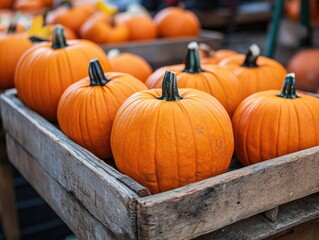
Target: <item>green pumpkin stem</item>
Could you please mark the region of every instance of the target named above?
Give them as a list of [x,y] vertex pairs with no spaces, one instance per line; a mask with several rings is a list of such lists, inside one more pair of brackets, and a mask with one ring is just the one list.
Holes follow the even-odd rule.
[[281,93],[277,95],[278,97],[285,98],[293,99],[295,98],[299,98],[299,97],[296,93],[296,86],[295,79],[295,75],[294,73],[290,73],[286,75],[282,88]]
[[249,67],[257,67],[257,60],[260,55],[261,52],[259,46],[255,44],[253,44],[249,47],[249,51],[246,54],[246,56],[244,61],[242,65],[242,66]]
[[164,75],[162,85],[162,96],[161,96],[157,98],[161,100],[172,101],[184,99],[179,95],[177,83],[176,75],[175,73],[168,70],[167,70]]
[[199,47],[197,43],[196,42],[192,42],[188,44],[188,49],[186,55],[184,59],[185,68],[183,71],[183,72],[192,73],[196,73],[203,72],[203,70],[200,65],[200,59],[198,51]]
[[109,79],[105,77],[104,72],[97,58],[95,58],[91,60],[89,64],[89,70],[90,86],[104,86],[107,82],[111,81]]
[[57,49],[63,48],[68,46],[68,44],[67,44],[64,32],[64,29],[61,25],[57,25],[54,29],[52,36],[52,48]]
[[10,23],[8,28],[7,31],[8,35],[10,33],[16,33],[17,25],[16,21],[14,20],[13,19]]

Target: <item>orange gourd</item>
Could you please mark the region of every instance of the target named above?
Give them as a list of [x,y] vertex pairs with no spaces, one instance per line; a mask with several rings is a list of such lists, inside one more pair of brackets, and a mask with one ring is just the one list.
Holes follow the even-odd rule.
[[80,35],[82,38],[90,40],[100,44],[124,42],[129,40],[129,35],[130,33],[128,27],[124,24],[116,23],[112,20],[112,16],[99,12],[94,14],[86,20],[86,22],[81,26],[80,31]]
[[20,11],[27,12],[40,13],[44,8],[48,8],[53,6],[53,0],[16,0],[15,3],[14,7],[15,9]]
[[217,64],[219,63],[226,58],[234,55],[238,54],[237,52],[232,50],[226,49],[220,49],[215,51],[209,46],[205,44],[201,43],[200,45],[199,43],[199,52],[201,60],[201,63],[206,64]]
[[0,9],[11,9],[13,7],[15,0],[0,0]]
[[103,50],[95,44],[86,40],[71,40],[66,42],[62,27],[58,25],[54,30],[52,42],[46,42],[38,44],[29,49],[21,58],[17,66],[15,74],[15,83],[19,97],[25,104],[39,113],[47,119],[51,121],[55,121],[57,108],[60,97],[66,88],[74,82],[79,80],[87,76],[87,65],[92,58],[97,57],[106,71],[111,69],[108,59]]
[[118,111],[114,120],[111,137],[111,146],[116,165],[121,172],[131,177],[154,193],[161,192],[176,188],[223,173],[228,169],[234,148],[233,133],[230,119],[226,111],[216,99],[207,93],[194,89],[178,89],[174,72],[167,71],[164,76],[162,89],[155,89],[136,93],[126,100]]
[[122,18],[115,18],[115,22],[118,23],[124,23],[128,27],[129,31],[130,34],[129,39],[133,41],[140,40],[151,40],[156,38],[157,36],[157,28],[150,17],[146,15],[131,15],[133,16]]
[[308,49],[306,50],[302,50],[292,57],[289,62],[287,66],[288,71],[295,72],[296,76],[298,80],[296,84],[297,89],[298,89],[310,92],[316,92],[319,88],[319,70],[317,60],[319,60],[319,49]]
[[68,27],[78,34],[81,27],[88,18],[95,12],[95,8],[93,4],[86,3],[88,4],[73,5],[71,0],[65,0],[64,4],[48,14],[47,21],[48,24],[60,24]]
[[110,61],[113,71],[127,73],[132,75],[144,83],[147,79],[152,73],[152,68],[148,62],[143,58],[135,54],[125,52],[123,53],[118,53],[116,56],[110,57]]
[[115,115],[122,103],[130,96],[134,93],[143,90],[147,90],[146,86],[138,80],[130,75],[126,74],[112,72],[104,73],[97,59],[90,61],[89,70],[89,77],[74,83],[66,89],[61,98],[58,107],[58,123],[64,133],[77,143],[90,151],[100,158],[104,159],[112,157],[110,142],[111,130]]
[[181,88],[194,88],[208,93],[215,97],[222,104],[229,114],[231,116],[240,102],[240,98],[238,81],[234,74],[227,70],[219,66],[209,65],[205,65],[201,66],[198,51],[198,46],[196,42],[191,42],[188,46],[187,53],[184,60],[184,64],[175,65],[162,67],[158,69],[149,77],[145,83],[150,88],[158,88],[161,86],[164,73],[168,69],[176,73],[178,84]]
[[[288,18],[294,21],[298,21],[300,17],[301,0],[285,0],[284,5],[284,10],[287,17],[288,15]],[[309,0],[310,8],[309,7],[310,13],[310,19],[313,21],[317,21],[319,16],[319,5],[318,0]]]
[[260,51],[259,47],[255,43],[249,49],[246,55],[240,54],[233,56],[227,58],[220,62],[219,66],[222,66],[231,71],[237,76],[239,83],[239,87],[241,94],[241,99],[243,99],[250,95],[259,91],[274,89],[279,89],[282,84],[282,80],[287,72],[285,68],[281,64],[274,60],[260,55]]
[[9,27],[6,33],[1,33],[0,36],[0,88],[9,88],[14,87],[14,75],[15,69],[20,58],[26,50],[32,47],[32,43],[29,39],[28,35],[25,33],[16,33],[16,25],[13,21]]
[[249,165],[308,148],[319,145],[319,127],[317,126],[319,121],[319,99],[308,95],[300,94],[296,95],[295,79],[293,74],[288,74],[285,79],[281,92],[277,90],[272,90],[256,93],[247,98],[239,105],[234,114],[232,120],[234,132],[235,144],[235,156],[245,165]]
[[200,32],[200,27],[201,29],[200,23],[197,17],[193,12],[177,7],[167,7],[157,13],[154,17],[154,21],[158,28],[158,32],[160,37],[168,37],[193,36],[198,36]]

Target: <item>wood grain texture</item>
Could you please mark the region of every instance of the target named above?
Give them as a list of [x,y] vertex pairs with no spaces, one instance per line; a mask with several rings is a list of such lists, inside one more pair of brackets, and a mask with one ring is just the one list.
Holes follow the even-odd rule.
[[16,203],[14,186],[13,181],[12,171],[11,167],[7,158],[6,145],[4,133],[2,127],[2,122],[0,118],[0,198],[1,220],[2,226],[5,236],[6,240],[16,240],[20,239],[20,233],[18,221],[18,217]]
[[138,231],[140,239],[190,239],[218,229],[238,221],[268,210],[280,205],[294,200],[299,199],[319,191],[319,147],[315,147],[309,149],[233,171],[170,191],[151,196],[138,199]]
[[15,91],[11,90],[2,95],[1,100],[1,105],[3,116],[3,123],[8,135],[17,141],[35,160],[33,164],[39,164],[47,173],[50,177],[58,182],[67,192],[71,194],[92,214],[103,224],[112,231],[115,235],[121,239],[132,239],[136,238],[136,199],[140,196],[137,194],[148,194],[148,191],[143,187],[126,176],[121,174],[90,153],[73,142],[55,127],[37,114],[25,107],[15,95]]
[[8,154],[12,162],[27,180],[51,207],[76,235],[80,239],[115,239],[115,237],[110,230],[109,230],[98,220],[91,214],[87,210],[79,200],[76,197],[72,191],[68,191],[49,175],[26,150],[9,135],[7,135]]
[[[280,208],[277,221],[273,222],[269,221],[263,214],[258,214],[249,218],[242,220],[211,233],[196,238],[196,240],[248,240],[246,239],[255,240],[268,239],[266,240],[282,239],[278,236],[286,235],[292,229],[296,226],[319,218],[319,193],[317,193],[301,199],[300,199],[281,205]],[[295,240],[299,240],[301,238],[295,238]]]

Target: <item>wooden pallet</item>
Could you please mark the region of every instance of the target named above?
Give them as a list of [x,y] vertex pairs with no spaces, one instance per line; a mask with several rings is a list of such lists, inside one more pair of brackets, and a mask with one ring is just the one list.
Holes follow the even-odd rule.
[[[319,146],[247,167],[242,168],[173,190],[158,194],[152,195],[142,186],[130,178],[118,172],[112,165],[104,162],[66,137],[57,127],[26,107],[17,97],[15,90],[10,90],[1,96],[1,107],[4,127],[6,132],[7,146],[9,158],[12,163],[57,213],[76,235],[79,239],[191,239],[223,228],[227,230],[227,226],[269,210],[268,217],[276,219],[276,207],[281,205],[310,195],[319,192]],[[273,235],[275,230],[269,230],[261,236],[266,237]],[[276,232],[286,228],[287,225],[277,227]],[[314,210],[313,218],[318,215]],[[257,237],[253,239],[263,239]]]

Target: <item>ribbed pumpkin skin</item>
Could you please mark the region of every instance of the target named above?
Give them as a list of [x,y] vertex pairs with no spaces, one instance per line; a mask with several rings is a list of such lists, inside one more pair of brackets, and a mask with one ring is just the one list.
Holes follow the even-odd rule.
[[258,67],[250,67],[240,66],[244,63],[245,55],[238,54],[225,59],[218,64],[224,67],[233,72],[237,76],[239,83],[239,87],[241,94],[241,100],[252,94],[261,91],[276,89],[280,89],[284,78],[287,72],[285,68],[281,64],[276,61],[266,57],[259,56],[257,60]]
[[183,100],[168,101],[156,99],[163,94],[160,89],[154,89],[137,93],[133,95],[123,103],[117,114],[112,128],[111,143],[114,159],[119,170],[134,179],[154,193],[166,191],[225,172],[228,168],[233,152],[233,134],[230,120],[228,114],[219,102],[209,94],[193,89],[180,89],[179,92]]
[[14,77],[15,69],[20,58],[26,50],[32,47],[32,43],[29,39],[28,35],[23,33],[18,33],[8,34],[2,33],[0,36],[0,88],[9,88],[14,87]]
[[67,42],[69,46],[55,50],[51,46],[52,43],[44,43],[38,44],[29,49],[21,58],[17,66],[15,74],[15,83],[19,98],[28,106],[39,113],[47,119],[51,121],[55,121],[58,102],[65,89],[74,82],[86,77],[88,73],[87,68],[89,61],[93,58],[98,58],[102,66],[105,71],[110,71],[111,69],[108,59],[103,50],[91,42],[84,40],[71,40]]
[[120,72],[128,73],[132,75],[138,79],[144,83],[147,79],[152,73],[152,69],[148,62],[141,57],[137,55],[129,53],[122,53],[110,59],[110,61],[113,71]]
[[223,60],[231,56],[235,55],[239,54],[238,53],[232,50],[225,49],[221,49],[214,52],[214,53],[209,56],[205,56],[203,53],[201,57],[201,62],[204,64],[217,64],[221,62]]
[[235,144],[235,156],[245,165],[249,165],[301,150],[319,145],[319,100],[310,96],[299,94],[300,98],[294,99],[287,99],[275,96],[280,92],[275,90],[270,90],[254,94],[247,98],[239,105],[234,114],[232,120],[234,132]]
[[207,65],[203,65],[204,72],[196,73],[195,74],[183,72],[185,65],[183,64],[162,67],[158,69],[149,77],[145,83],[150,89],[155,88],[160,88],[162,84],[162,80],[166,69],[168,69],[176,73],[178,85],[181,88],[192,88],[200,90],[208,93],[215,97],[223,106],[229,114],[231,116],[240,102],[239,86],[238,81],[235,75],[226,69],[219,66]]
[[111,129],[115,115],[122,103],[130,96],[134,93],[140,91],[148,89],[142,82],[130,75],[119,73],[111,73],[111,72],[104,75],[111,81],[103,86],[90,86],[90,81],[88,77],[75,83],[68,87],[61,97],[58,108],[58,123],[64,133],[74,141],[90,151],[100,158],[104,159],[112,157],[110,142]]

